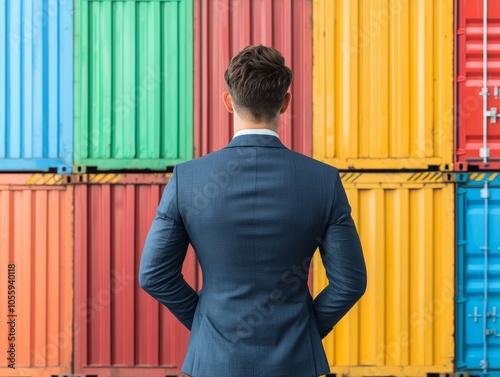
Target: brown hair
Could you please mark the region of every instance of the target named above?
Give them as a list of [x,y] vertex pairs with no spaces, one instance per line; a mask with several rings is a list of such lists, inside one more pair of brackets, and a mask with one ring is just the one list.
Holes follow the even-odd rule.
[[284,99],[292,80],[292,72],[285,64],[284,57],[275,48],[260,45],[258,46],[247,46],[235,56],[231,60],[225,72],[224,77],[230,94],[232,98],[233,106],[240,115],[247,118],[250,116],[253,121],[274,122],[277,118]]

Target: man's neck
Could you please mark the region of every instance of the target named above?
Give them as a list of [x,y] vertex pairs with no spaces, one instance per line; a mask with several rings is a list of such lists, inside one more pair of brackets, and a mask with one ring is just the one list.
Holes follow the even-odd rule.
[[277,125],[275,125],[265,122],[261,122],[257,123],[246,121],[240,118],[236,115],[234,117],[234,134],[235,134],[239,131],[243,130],[262,129],[267,129],[272,131],[277,132]]
[[268,128],[256,129],[252,129],[248,128],[246,129],[240,130],[235,133],[233,137],[234,138],[245,135],[263,135],[274,136],[278,138],[279,140],[279,135],[274,131]]

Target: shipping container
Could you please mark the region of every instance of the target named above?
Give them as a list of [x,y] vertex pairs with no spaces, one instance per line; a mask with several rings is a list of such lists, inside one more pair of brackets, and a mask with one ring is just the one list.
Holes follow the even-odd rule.
[[194,25],[194,64],[195,68],[194,89],[194,136],[195,156],[198,157],[225,147],[233,135],[233,125],[232,118],[225,108],[222,101],[222,93],[227,90],[224,78],[224,72],[232,57],[249,44],[256,45],[261,44],[274,47],[284,55],[286,64],[293,72],[293,79],[291,87],[292,101],[288,110],[280,116],[279,129],[280,138],[288,148],[309,156],[311,155],[312,89],[312,22],[311,18],[312,8],[310,0],[229,0],[213,1],[195,0]]
[[431,167],[452,171],[453,148],[453,0],[404,1],[400,0],[382,0],[378,1],[348,0],[329,1],[313,0],[313,99],[313,157],[343,170],[394,169],[427,169]]
[[[333,375],[366,376],[421,376],[441,375],[454,372],[454,184],[449,182],[454,179],[452,174],[436,172],[382,174],[357,172],[340,174],[352,208],[352,215],[360,235],[368,271],[368,284],[366,293],[325,339],[324,344]],[[314,291],[317,295],[328,284],[318,252],[314,258]]]
[[1,174],[0,179],[0,268],[2,279],[0,294],[0,331],[1,341],[0,376],[41,376],[65,375],[71,373],[71,360],[73,348],[73,205],[74,191],[72,186],[66,184],[69,176],[49,174]]
[[72,36],[73,24],[73,6],[70,0],[49,1],[39,0],[22,1],[16,0],[4,0],[0,6],[0,44],[2,52],[0,56],[0,171],[43,171],[56,170],[61,173],[71,173],[73,157],[73,120],[72,116],[73,102],[73,40]]
[[75,50],[74,68],[75,72],[75,163],[77,172],[83,172],[90,166],[101,170],[124,169],[141,169],[162,170],[193,157],[193,0],[164,0],[154,1],[128,0],[106,1],[76,0],[74,36]]
[[455,157],[456,170],[460,171],[489,169],[500,170],[500,126],[497,119],[497,110],[500,106],[499,92],[500,82],[500,50],[497,45],[500,37],[500,3],[496,1],[478,0],[457,0],[456,23],[456,99],[455,130],[456,134]]
[[461,372],[468,372],[470,375],[500,377],[500,305],[500,173],[457,173],[458,186],[457,191],[457,250],[456,341],[456,369]]
[[[100,377],[119,376],[178,376],[183,362],[190,332],[160,304],[138,286],[137,276],[142,249],[165,185],[171,175],[161,174],[142,175],[134,174],[97,174],[81,176],[85,184],[75,185],[75,334],[74,373],[78,375],[95,375]],[[194,252],[190,249],[184,263],[183,274],[188,283],[196,289],[199,285],[198,266]]]

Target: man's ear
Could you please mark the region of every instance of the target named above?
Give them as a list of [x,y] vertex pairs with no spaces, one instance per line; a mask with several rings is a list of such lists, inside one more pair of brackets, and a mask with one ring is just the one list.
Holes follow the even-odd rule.
[[287,92],[284,98],[281,109],[280,110],[280,114],[284,113],[287,109],[291,101],[291,97],[292,97],[290,92]]
[[233,113],[234,112],[233,107],[231,95],[227,92],[223,92],[222,96],[223,102],[226,108],[229,113]]

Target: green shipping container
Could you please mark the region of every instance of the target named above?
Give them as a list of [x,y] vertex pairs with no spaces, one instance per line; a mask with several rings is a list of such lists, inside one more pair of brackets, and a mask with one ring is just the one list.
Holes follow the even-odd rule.
[[74,114],[75,130],[75,172],[85,172],[87,167],[96,167],[101,170],[126,169],[142,169],[161,170],[192,158],[193,152],[193,0],[75,0],[74,34],[75,110]]

